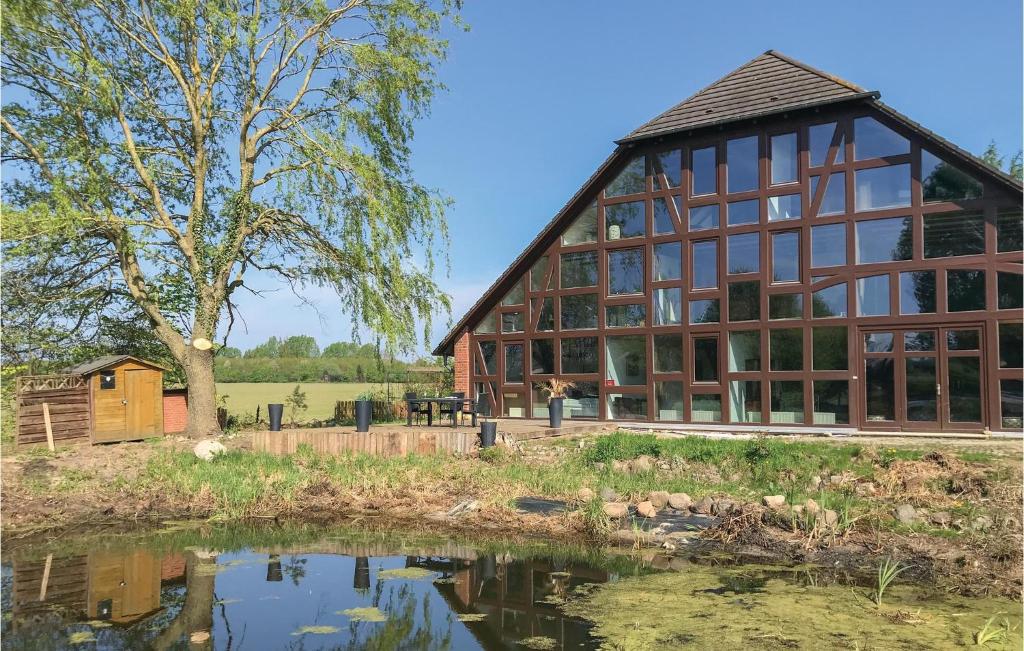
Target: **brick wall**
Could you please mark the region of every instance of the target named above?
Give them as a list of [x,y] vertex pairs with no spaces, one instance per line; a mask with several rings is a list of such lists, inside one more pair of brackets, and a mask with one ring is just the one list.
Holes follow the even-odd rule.
[[176,433],[184,431],[188,423],[187,390],[183,389],[165,389],[163,393],[163,429],[165,434]]
[[454,348],[454,391],[464,392],[467,397],[473,397],[470,385],[470,355],[469,342],[470,336],[468,331],[464,331],[456,342]]

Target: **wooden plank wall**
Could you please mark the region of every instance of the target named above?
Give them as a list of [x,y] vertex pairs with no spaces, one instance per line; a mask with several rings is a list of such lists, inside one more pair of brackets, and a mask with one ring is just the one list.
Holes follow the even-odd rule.
[[[86,556],[51,558],[50,570],[48,575],[45,570],[46,563],[45,559],[23,560],[14,560],[13,565],[12,612],[15,626],[26,623],[22,621],[25,617],[33,615],[43,615],[56,608],[72,616],[83,616],[87,608],[88,565]],[[45,595],[43,588],[44,574],[46,578]]]
[[[403,401],[388,402],[384,401],[373,401],[372,414],[372,419],[377,422],[385,422],[405,419],[407,415],[407,404]],[[350,421],[355,419],[355,401],[336,401],[334,417],[336,423],[344,421]]]
[[17,431],[16,442],[20,445],[47,443],[42,405],[47,402],[55,442],[60,443],[90,442],[90,408],[88,386],[84,385],[79,387],[27,392],[18,395],[17,414]]
[[359,433],[332,428],[286,430],[278,432],[265,431],[253,433],[253,446],[254,450],[279,455],[295,454],[300,445],[308,445],[318,454],[335,456],[347,453],[361,453],[379,456],[405,456],[412,453],[426,455],[444,452],[461,455],[473,453],[478,438],[475,432],[445,431],[439,430],[435,432],[412,431]]

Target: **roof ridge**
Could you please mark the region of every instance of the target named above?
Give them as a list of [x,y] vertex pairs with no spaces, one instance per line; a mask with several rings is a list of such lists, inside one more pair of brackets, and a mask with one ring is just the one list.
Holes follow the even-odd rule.
[[809,72],[817,75],[823,78],[840,84],[848,88],[857,92],[866,92],[864,88],[835,75],[831,74],[800,61],[773,49],[766,50],[764,55],[770,55],[788,63],[795,65]]

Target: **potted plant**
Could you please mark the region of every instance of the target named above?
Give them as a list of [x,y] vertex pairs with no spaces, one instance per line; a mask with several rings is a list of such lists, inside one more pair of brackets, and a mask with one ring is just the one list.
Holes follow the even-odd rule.
[[358,395],[355,402],[355,410],[356,432],[368,432],[372,418],[373,396],[372,392],[365,392]]
[[563,414],[563,403],[567,391],[575,386],[574,382],[564,380],[556,378],[551,378],[537,385],[539,389],[547,394],[549,406],[549,426],[552,428],[560,428]]

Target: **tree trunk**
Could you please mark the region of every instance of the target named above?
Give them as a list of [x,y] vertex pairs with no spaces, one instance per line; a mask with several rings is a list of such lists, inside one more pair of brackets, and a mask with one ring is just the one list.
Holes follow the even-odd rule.
[[186,377],[188,387],[188,424],[185,435],[191,438],[203,438],[218,435],[221,431],[217,418],[216,391],[214,376],[213,350],[201,351],[188,345],[182,364]]

